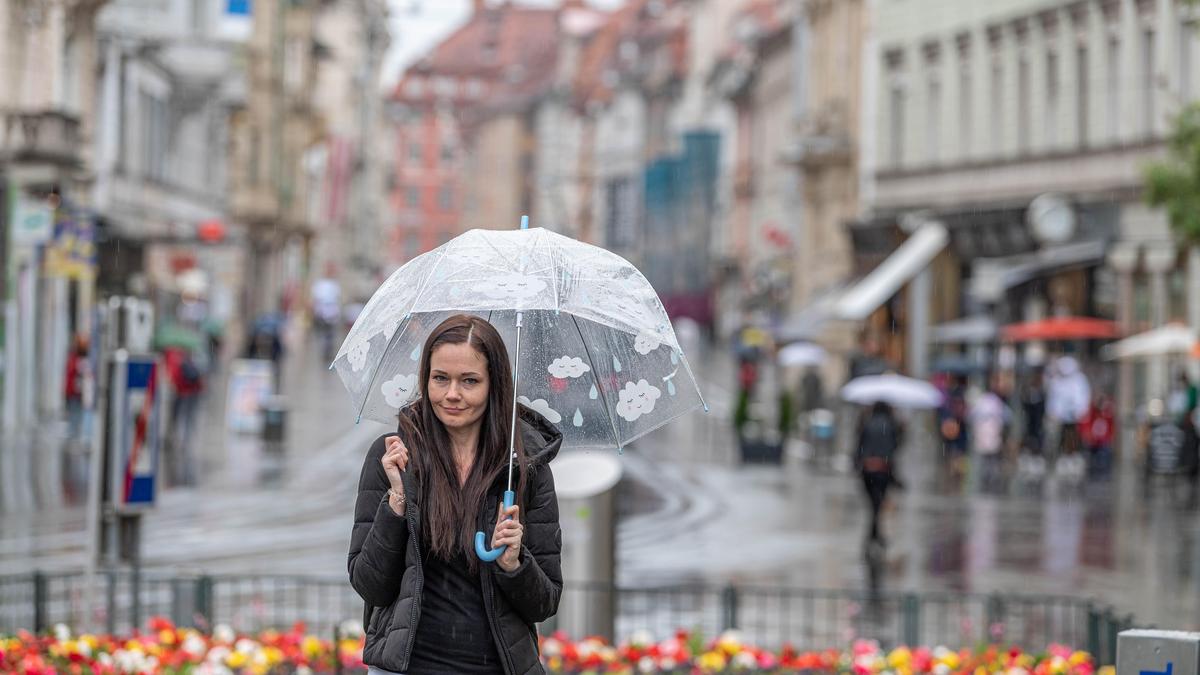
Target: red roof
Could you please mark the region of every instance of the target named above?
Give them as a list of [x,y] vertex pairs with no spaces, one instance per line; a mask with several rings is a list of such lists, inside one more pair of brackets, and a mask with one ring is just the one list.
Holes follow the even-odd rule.
[[[670,54],[671,72],[681,76],[686,70],[686,26],[681,22],[669,22],[666,14],[656,17],[648,16],[649,0],[630,0],[612,15],[591,39],[582,54],[574,84],[576,103],[582,105],[589,101],[608,102],[614,92],[610,83],[606,82],[606,73],[617,73],[634,64],[622,64],[620,58],[620,45],[627,40],[633,41],[642,49],[656,49],[661,44],[666,44]],[[675,4],[674,0],[664,3],[669,7]],[[638,59],[646,58],[644,53],[639,53]]]

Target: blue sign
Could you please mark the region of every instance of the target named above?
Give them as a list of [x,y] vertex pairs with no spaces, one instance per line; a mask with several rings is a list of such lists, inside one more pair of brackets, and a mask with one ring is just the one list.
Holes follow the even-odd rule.
[[133,510],[153,506],[155,501],[159,458],[160,417],[159,410],[158,362],[154,356],[126,356],[118,354],[113,373],[110,447],[113,458],[112,493],[115,506],[120,510]]
[[1168,662],[1166,666],[1165,670],[1160,671],[1148,670],[1143,670],[1139,671],[1139,675],[1172,675],[1173,666],[1173,662]]
[[243,16],[249,16],[251,13],[251,6],[252,0],[227,0],[227,6],[226,13],[230,15]]

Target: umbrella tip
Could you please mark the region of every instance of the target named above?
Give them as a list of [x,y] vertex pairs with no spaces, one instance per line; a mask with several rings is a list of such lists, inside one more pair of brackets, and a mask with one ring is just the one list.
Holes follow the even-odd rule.
[[703,403],[703,407],[705,414],[710,413],[710,409],[707,403]]
[[527,230],[529,223],[529,219],[528,215],[522,215],[521,219],[520,230]]

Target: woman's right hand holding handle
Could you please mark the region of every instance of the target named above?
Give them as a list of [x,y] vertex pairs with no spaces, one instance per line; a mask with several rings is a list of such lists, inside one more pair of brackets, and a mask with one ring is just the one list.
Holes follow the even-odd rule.
[[401,475],[406,469],[408,460],[408,450],[398,435],[385,438],[385,453],[381,461],[383,467],[389,483],[388,500],[391,507],[396,514],[402,516],[404,515],[406,502]]

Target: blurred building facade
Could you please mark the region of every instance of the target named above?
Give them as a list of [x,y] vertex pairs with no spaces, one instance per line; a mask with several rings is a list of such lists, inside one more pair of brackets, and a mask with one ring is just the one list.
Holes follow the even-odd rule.
[[[95,175],[90,144],[96,131],[94,71],[97,63],[96,17],[105,0],[79,0],[52,4],[37,0],[3,0],[0,4],[0,35],[4,35],[4,47],[0,52],[0,68],[6,84],[0,90],[0,172],[5,196],[3,214],[0,218],[0,258],[6,270],[0,277],[0,426],[0,446],[12,447],[5,439],[38,427],[41,419],[62,410],[61,370],[73,331],[86,330],[95,292],[94,221],[90,213],[88,188]],[[0,451],[0,461],[8,472],[22,463]]]
[[152,3],[129,0],[113,0],[99,15],[100,55],[97,82],[98,129],[95,140],[96,171],[93,198],[99,224],[100,294],[109,295],[133,294],[154,299],[158,322],[171,321],[182,296],[204,301],[212,319],[225,323],[236,317],[238,293],[242,287],[243,261],[237,243],[243,233],[232,225],[228,208],[227,155],[230,111],[243,95],[238,79],[228,77],[251,28],[250,15],[228,12],[229,4],[215,0],[162,0]]
[[[878,141],[869,162],[873,175],[869,217],[850,225],[859,263],[920,233],[929,244],[888,284],[901,292],[869,308],[868,325],[900,327],[892,353],[919,375],[927,363],[931,323],[984,314],[1001,323],[1061,314],[1095,315],[1117,319],[1127,332],[1157,326],[1172,319],[1200,322],[1194,283],[1184,281],[1197,269],[1175,246],[1164,213],[1142,204],[1141,166],[1164,152],[1170,114],[1196,93],[1195,15],[1177,1],[1092,0],[1054,3],[1010,0],[986,3],[878,3],[873,23],[877,47],[865,57],[874,76],[870,132]],[[1120,379],[1125,412],[1145,388],[1160,391],[1166,384],[1162,363],[1148,385],[1133,382],[1126,367]]]

